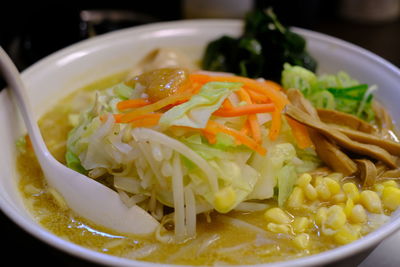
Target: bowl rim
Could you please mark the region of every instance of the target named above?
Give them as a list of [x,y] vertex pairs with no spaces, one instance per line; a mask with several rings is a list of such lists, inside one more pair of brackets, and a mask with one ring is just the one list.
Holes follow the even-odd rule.
[[[22,73],[23,80],[28,80],[35,76],[46,65],[57,61],[80,50],[85,49],[97,44],[98,45],[111,39],[116,38],[122,38],[128,35],[145,33],[173,27],[178,28],[206,28],[212,26],[216,26],[224,28],[240,28],[243,24],[241,20],[221,19],[197,19],[193,20],[186,20],[155,23],[133,27],[104,34],[90,39],[84,40],[57,51],[33,64]],[[0,196],[0,208],[5,214],[9,218],[26,232],[47,244],[73,256],[102,265],[110,264],[122,266],[147,266],[151,267],[170,266],[188,266],[186,265],[172,265],[132,260],[109,255],[89,249],[65,240],[48,231],[37,223],[33,223],[20,214],[13,208],[13,204],[9,202]],[[316,254],[287,261],[272,263],[259,264],[256,266],[274,266],[278,267],[289,266],[311,266],[325,264],[332,262],[336,260],[343,259],[375,245],[400,228],[400,216],[367,235],[352,243]],[[367,50],[358,46],[343,40],[322,33],[295,27],[291,27],[294,31],[304,36],[308,39],[314,39],[320,42],[333,44],[340,48],[359,55],[369,60],[397,77],[400,77],[400,70],[391,63]],[[0,94],[4,96],[6,90],[3,90]]]

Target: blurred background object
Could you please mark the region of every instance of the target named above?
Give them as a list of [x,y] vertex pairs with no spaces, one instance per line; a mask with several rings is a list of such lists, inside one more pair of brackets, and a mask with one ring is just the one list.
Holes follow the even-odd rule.
[[301,27],[329,34],[361,46],[383,57],[400,67],[400,11],[400,0],[252,0],[174,0],[164,1],[149,0],[128,2],[115,1],[111,4],[85,5],[71,4],[49,5],[45,8],[36,6],[22,8],[12,4],[0,10],[0,43],[10,55],[21,71],[45,56],[66,46],[93,36],[124,28],[148,23],[184,19],[215,18],[242,18],[250,9],[273,7],[277,15],[284,24]]
[[[32,7],[21,3],[9,3],[0,10],[0,44],[10,55],[21,71],[25,69],[42,58],[60,49],[77,42],[97,35],[124,28],[149,23],[184,19],[213,18],[242,18],[249,9],[273,7],[276,14],[284,24],[301,27],[335,36],[365,48],[377,54],[396,65],[400,68],[400,39],[399,0],[241,0],[171,0],[165,1],[147,0],[145,1],[113,1],[109,4],[88,5],[69,3],[46,4],[46,7],[40,7],[36,1]],[[3,261],[11,260],[14,264],[52,264],[56,262],[58,266],[90,266],[94,265],[65,254],[47,245],[28,235],[0,212],[0,227],[3,231],[3,239],[7,241],[6,245],[8,253],[3,253]],[[21,252],[33,256],[15,257],[13,251]],[[0,78],[0,90],[4,87]]]
[[390,22],[394,21],[398,19],[400,15],[400,0],[341,0],[340,12],[341,16],[352,21],[363,23],[383,23]]

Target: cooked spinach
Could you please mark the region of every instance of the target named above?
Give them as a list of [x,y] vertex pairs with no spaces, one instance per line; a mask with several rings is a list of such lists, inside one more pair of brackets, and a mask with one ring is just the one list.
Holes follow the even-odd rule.
[[262,77],[280,82],[284,62],[287,62],[293,65],[298,65],[313,71],[315,71],[317,65],[315,60],[310,56],[306,50],[306,42],[303,37],[289,30],[280,23],[271,8],[264,11],[258,10],[248,13],[245,19],[244,33],[241,37],[235,38],[224,36],[209,43],[207,47],[203,58],[202,65],[203,69],[217,71],[231,72],[243,76],[254,78]]

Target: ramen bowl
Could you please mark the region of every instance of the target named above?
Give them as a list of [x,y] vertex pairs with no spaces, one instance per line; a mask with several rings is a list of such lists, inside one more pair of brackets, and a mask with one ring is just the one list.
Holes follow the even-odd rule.
[[[199,60],[207,43],[223,35],[240,36],[243,22],[231,20],[202,20],[200,21],[183,21],[154,24],[127,29],[107,34],[81,42],[59,51],[38,62],[22,73],[22,77],[28,90],[28,95],[33,107],[35,117],[39,118],[59,101],[74,91],[101,78],[124,71],[132,67],[153,49],[161,47],[170,47],[178,49],[187,54],[194,60]],[[0,94],[0,145],[2,149],[0,155],[0,208],[10,219],[27,232],[42,241],[64,252],[96,263],[117,266],[144,266],[159,267],[167,265],[126,259],[108,255],[90,250],[67,241],[53,234],[38,224],[25,206],[18,188],[18,173],[16,167],[17,150],[15,145],[17,138],[26,133],[22,120],[8,90],[3,90]],[[343,69],[353,77],[368,84],[377,84],[379,88],[378,98],[390,112],[395,120],[400,117],[398,105],[400,101],[400,71],[387,61],[359,47],[332,37],[303,29],[296,28],[292,29],[307,39],[308,51],[318,60],[318,73],[335,73]],[[260,266],[304,266],[323,265],[359,255],[377,246],[380,242],[400,229],[399,212],[394,212],[388,222],[378,229],[353,243],[317,254],[288,261],[269,264],[260,264]]]

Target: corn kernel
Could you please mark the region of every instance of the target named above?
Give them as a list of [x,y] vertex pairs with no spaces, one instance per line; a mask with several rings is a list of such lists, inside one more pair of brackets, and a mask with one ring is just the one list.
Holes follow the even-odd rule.
[[310,185],[311,179],[312,181],[312,176],[310,174],[306,173],[303,174],[299,177],[297,181],[297,185],[302,188],[305,188],[309,183]]
[[381,196],[384,188],[386,187],[382,184],[375,184],[373,188],[374,188],[374,191],[379,195],[377,196]]
[[360,197],[360,202],[369,212],[376,213],[380,213],[382,212],[382,208],[381,201],[377,193],[373,191],[369,190],[365,190],[361,192]]
[[347,198],[352,199],[354,203],[358,203],[360,196],[359,191],[356,185],[353,183],[348,182],[348,183],[343,184],[343,190],[345,193],[347,197]]
[[326,201],[330,199],[331,195],[331,193],[327,185],[322,181],[322,182],[318,184],[315,188],[317,192],[319,199]]
[[305,232],[309,225],[309,221],[308,218],[304,217],[295,217],[295,218],[292,224],[293,231],[296,233],[301,233]]
[[400,189],[391,186],[387,186],[383,189],[382,196],[382,201],[385,207],[393,211],[394,210],[396,210],[400,205]]
[[327,177],[323,179],[328,188],[332,196],[340,192],[341,189],[339,183],[331,178]]
[[351,214],[354,206],[354,203],[352,199],[348,199],[346,202],[345,206],[344,207],[344,212],[348,218]]
[[338,229],[340,228],[346,223],[347,219],[345,214],[343,210],[340,206],[336,205],[334,205],[329,208],[328,207],[326,222],[325,220],[325,225],[332,229]]
[[304,187],[303,188],[304,194],[306,197],[308,199],[312,201],[316,200],[318,196],[316,189],[310,184],[308,184]]
[[342,192],[337,193],[339,194],[334,195],[332,199],[334,203],[338,203],[337,204],[346,202],[347,199],[345,194]]
[[304,202],[304,194],[302,189],[296,186],[293,190],[287,201],[287,206],[291,208],[301,208]]
[[310,238],[308,234],[304,233],[297,235],[293,240],[295,246],[300,249],[306,249],[309,245]]
[[351,216],[348,216],[350,221],[354,223],[363,223],[367,221],[367,215],[365,210],[362,205],[358,204],[354,206],[350,215]]
[[353,231],[349,228],[349,227],[343,226],[334,234],[334,240],[339,244],[344,245],[352,242],[358,239],[358,234]]
[[322,207],[318,209],[315,217],[315,221],[317,225],[322,226],[325,222],[327,217],[327,213],[328,209],[326,207]]
[[323,177],[321,176],[316,176],[314,182],[314,187],[315,187],[322,183],[323,181]]
[[332,173],[328,175],[328,177],[338,182],[340,182],[343,177],[343,174],[341,173]]
[[229,211],[232,207],[236,201],[236,193],[232,187],[230,186],[229,186],[222,189],[218,192],[215,195],[214,204],[215,208],[218,212],[225,213]]
[[290,226],[286,224],[280,224],[272,223],[272,222],[267,224],[267,228],[270,232],[277,233],[282,233],[287,234],[291,232]]
[[264,218],[270,222],[273,222],[279,224],[287,224],[291,222],[291,218],[288,216],[286,212],[285,212],[280,208],[276,207],[268,210],[264,213]]
[[398,188],[398,185],[396,181],[392,180],[389,180],[382,183],[386,188],[388,186]]

